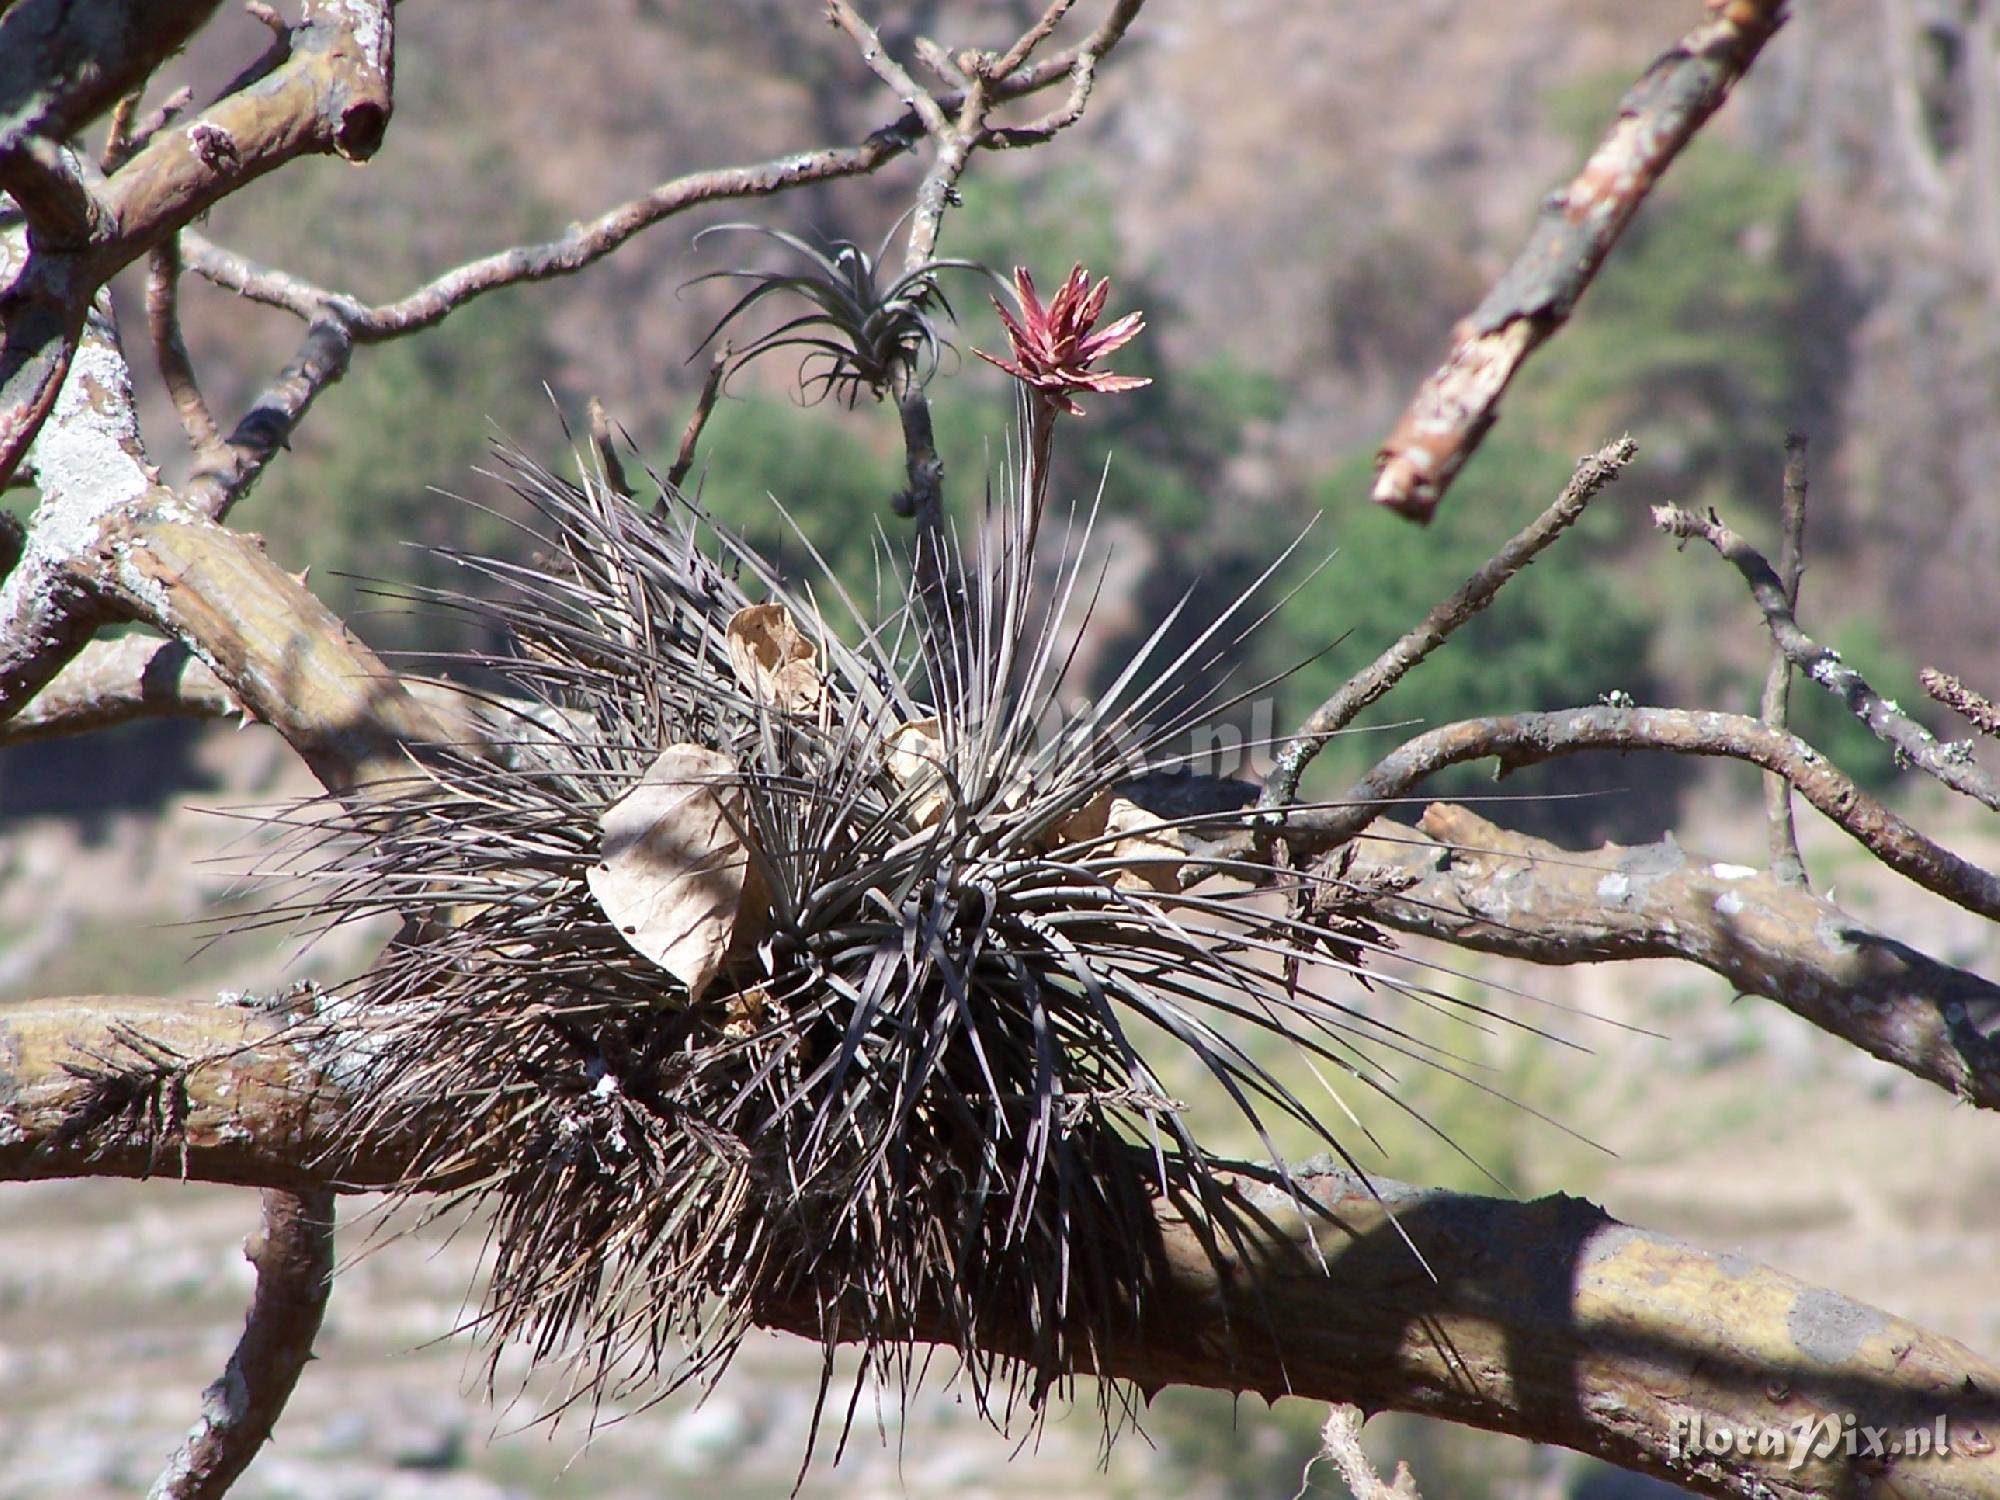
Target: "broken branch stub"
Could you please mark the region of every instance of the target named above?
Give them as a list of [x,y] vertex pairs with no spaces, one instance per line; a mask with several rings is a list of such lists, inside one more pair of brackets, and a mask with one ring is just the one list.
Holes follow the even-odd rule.
[[604,811],[600,821],[602,860],[586,873],[590,892],[621,935],[636,950],[685,985],[690,1001],[696,1002],[733,953],[754,942],[764,914],[764,901],[752,866],[743,790],[734,760],[702,745],[678,744],[663,750],[633,787]]

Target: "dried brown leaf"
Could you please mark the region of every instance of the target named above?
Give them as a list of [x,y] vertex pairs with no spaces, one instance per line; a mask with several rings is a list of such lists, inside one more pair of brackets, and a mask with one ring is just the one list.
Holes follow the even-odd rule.
[[766,705],[785,711],[812,712],[820,706],[825,690],[815,647],[782,604],[768,603],[743,607],[731,618],[726,631],[728,653],[737,677],[744,687]]
[[912,795],[908,820],[917,829],[927,829],[940,819],[947,800],[947,787],[943,774],[945,751],[940,722],[935,716],[901,723],[887,738],[886,763],[890,774]]
[[634,786],[604,812],[600,821],[602,860],[587,873],[588,886],[603,911],[633,948],[681,981],[695,1001],[763,916],[744,835],[744,796],[732,758],[697,744],[678,744],[664,749]]
[[1179,871],[1189,855],[1181,830],[1163,825],[1157,815],[1106,788],[1057,826],[1053,835],[1056,846],[1088,843],[1110,836],[1112,841],[1089,850],[1091,859],[1116,861],[1121,867],[1112,872],[1112,882],[1121,889],[1171,892],[1183,889]]

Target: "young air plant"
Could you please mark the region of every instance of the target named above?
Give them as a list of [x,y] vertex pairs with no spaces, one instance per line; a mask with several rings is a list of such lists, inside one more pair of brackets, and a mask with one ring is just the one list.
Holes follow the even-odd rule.
[[[475,1325],[492,1343],[572,1359],[573,1397],[588,1404],[716,1376],[753,1322],[778,1323],[824,1342],[823,1401],[837,1343],[859,1344],[862,1378],[908,1390],[923,1339],[956,1351],[978,1410],[997,1420],[1042,1400],[1135,1331],[1161,1261],[1151,1200],[1172,1194],[1221,1261],[1238,1254],[1258,1208],[1230,1196],[1173,1094],[1190,1073],[1213,1079],[1291,1182],[1267,1124],[1282,1117],[1355,1166],[1339,1135],[1274,1073],[1245,1036],[1265,1035],[1307,1059],[1343,1118],[1335,1077],[1395,1100],[1390,1060],[1450,1061],[1369,1011],[1286,980],[1290,963],[1322,976],[1353,974],[1374,939],[1330,904],[1284,914],[1259,897],[1277,870],[1205,851],[1246,812],[1168,819],[1143,806],[1140,773],[1174,766],[1172,745],[1228,703],[1188,684],[1241,637],[1248,593],[1171,655],[1178,605],[1093,703],[1064,722],[1057,710],[1068,662],[1057,626],[1087,586],[1074,536],[1045,594],[1032,585],[1039,480],[1026,474],[958,568],[973,608],[960,641],[941,645],[907,590],[886,618],[869,618],[829,575],[801,588],[671,489],[656,514],[589,476],[574,484],[512,454],[510,483],[531,511],[543,558],[532,565],[456,556],[504,594],[428,596],[512,644],[482,659],[481,742],[428,747],[369,801],[313,803],[295,813],[307,913],[321,922],[395,913],[403,935],[328,1003],[352,1046],[357,1138],[418,1139],[408,1182],[490,1205],[492,1279]],[[1130,316],[1091,338],[1104,288],[1033,310],[1026,276],[1015,363],[1053,408],[1077,390],[1130,387],[1087,366],[1137,330]],[[937,653],[969,646],[968,671],[941,671]]]
[[942,270],[986,271],[974,261],[944,258],[927,260],[884,285],[879,267],[887,251],[888,240],[872,255],[851,241],[834,240],[823,249],[798,236],[759,225],[732,222],[702,230],[696,242],[710,234],[747,231],[763,235],[795,253],[809,268],[791,273],[728,268],[696,277],[689,285],[725,278],[753,284],[723,315],[697,347],[697,353],[757,303],[775,295],[792,293],[812,306],[737,350],[739,364],[780,349],[803,350],[800,386],[810,402],[834,396],[852,407],[865,389],[880,399],[910,384],[922,386],[937,370],[945,343],[936,329],[935,312],[956,320],[937,278]]

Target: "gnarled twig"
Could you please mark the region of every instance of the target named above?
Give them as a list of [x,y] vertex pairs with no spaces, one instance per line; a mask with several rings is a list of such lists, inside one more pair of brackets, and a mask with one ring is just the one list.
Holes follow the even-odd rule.
[[1332,735],[1393,688],[1398,681],[1490,602],[1507,582],[1581,517],[1590,501],[1611,483],[1636,454],[1636,444],[1626,435],[1582,459],[1557,500],[1518,533],[1415,627],[1354,676],[1310,715],[1280,751],[1264,792],[1263,805],[1276,808],[1294,801],[1304,768]]
[[1745,580],[1777,647],[1790,663],[1837,698],[1880,739],[1892,746],[1901,758],[1948,787],[2000,811],[2000,789],[1973,760],[1966,746],[1945,745],[1891,701],[1881,697],[1858,671],[1844,663],[1839,653],[1814,641],[1798,625],[1787,600],[1786,586],[1765,558],[1743,538],[1720,523],[1712,511],[1705,518],[1675,505],[1653,507],[1653,526],[1682,540],[1699,539],[1709,544],[1738,570]]
[[1740,760],[1783,776],[1810,803],[1892,869],[1969,911],[2000,920],[2000,878],[1942,847],[1869,795],[1803,742],[1746,717],[1715,712],[1602,706],[1459,721],[1418,735],[1384,758],[1335,805],[1308,809],[1265,809],[1258,812],[1255,830],[1220,840],[1207,851],[1213,858],[1253,849],[1255,837],[1282,836],[1300,854],[1321,853],[1353,838],[1430,775],[1453,765],[1497,757],[1502,772],[1584,751],[1649,751]]

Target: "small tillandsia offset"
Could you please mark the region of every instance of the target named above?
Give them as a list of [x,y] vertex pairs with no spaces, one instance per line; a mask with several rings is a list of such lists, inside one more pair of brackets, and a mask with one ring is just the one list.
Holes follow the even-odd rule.
[[[403,930],[371,969],[327,1002],[342,1024],[373,1030],[356,1136],[419,1141],[408,1183],[490,1206],[492,1281],[474,1325],[491,1343],[571,1359],[570,1399],[588,1405],[716,1376],[754,1322],[804,1331],[832,1349],[858,1344],[861,1378],[907,1389],[930,1342],[957,1353],[977,1409],[997,1421],[1044,1400],[1140,1327],[1160,1256],[1153,1200],[1170,1194],[1222,1265],[1256,1209],[1226,1192],[1163,1075],[1196,1066],[1257,1129],[1281,1185],[1291,1179],[1265,1121],[1281,1115],[1358,1169],[1326,1116],[1354,1120],[1327,1075],[1395,1097],[1375,1048],[1450,1065],[1394,1026],[1297,978],[1357,972],[1375,938],[1333,899],[1273,904],[1264,888],[1300,877],[1257,858],[1204,852],[1251,816],[1241,805],[1175,818],[1148,809],[1138,788],[1192,726],[1227,708],[1196,669],[1243,630],[1254,589],[1198,630],[1172,611],[1080,713],[1056,713],[1069,659],[1062,623],[1090,592],[1076,517],[1038,564],[1047,468],[1030,462],[969,549],[948,555],[959,616],[935,630],[916,587],[871,614],[825,572],[802,588],[670,487],[642,506],[588,471],[576,483],[509,452],[510,483],[533,513],[541,556],[530,566],[460,555],[499,595],[429,594],[509,647],[480,657],[479,735],[413,752],[410,773],[361,799],[317,801],[290,814],[312,885],[298,908],[320,923],[394,913]],[[1245,1028],[1273,1036],[1315,1065],[1329,1097],[1309,1106],[1246,1043]],[[1107,1417],[1126,1394],[1100,1381]]]

